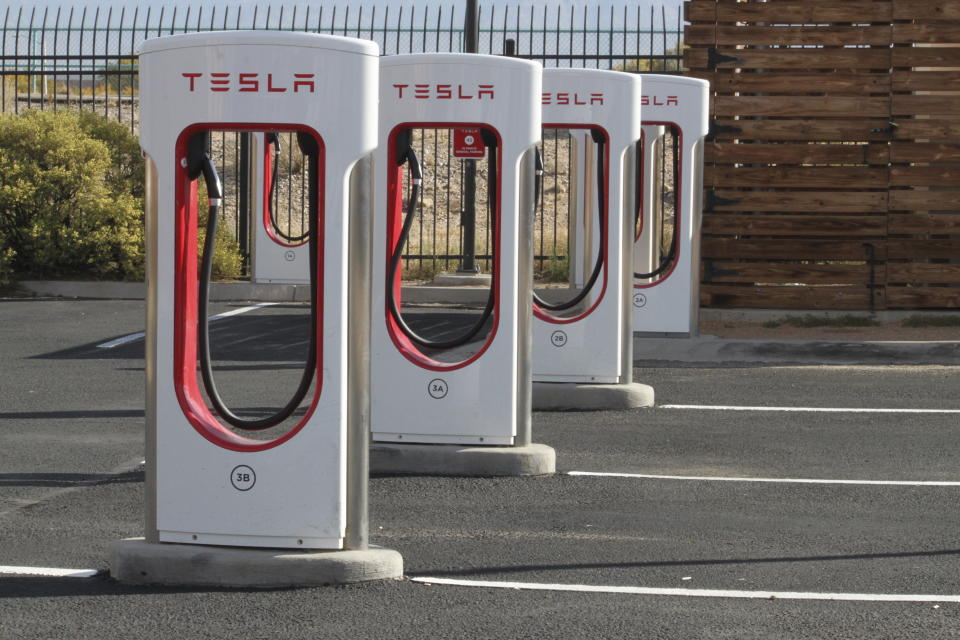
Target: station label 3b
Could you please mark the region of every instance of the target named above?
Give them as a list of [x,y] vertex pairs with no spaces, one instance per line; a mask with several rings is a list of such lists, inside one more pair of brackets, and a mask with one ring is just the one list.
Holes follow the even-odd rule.
[[238,465],[231,470],[230,475],[230,481],[233,487],[239,491],[245,492],[253,488],[256,482],[256,475],[254,471],[250,466],[244,465]]

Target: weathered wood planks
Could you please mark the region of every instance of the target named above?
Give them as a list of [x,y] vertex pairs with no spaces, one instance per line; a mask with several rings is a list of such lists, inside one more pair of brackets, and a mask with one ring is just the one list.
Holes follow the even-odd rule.
[[837,309],[960,308],[960,0],[738,0],[687,0],[686,62],[688,75],[711,81],[714,131],[705,148],[705,211],[702,230],[702,303],[711,306]]

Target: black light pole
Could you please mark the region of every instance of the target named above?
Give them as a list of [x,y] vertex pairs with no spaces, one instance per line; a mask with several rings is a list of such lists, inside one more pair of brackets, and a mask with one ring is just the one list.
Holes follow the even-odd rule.
[[[476,249],[476,200],[475,196],[476,182],[476,161],[467,158],[464,162],[464,176],[463,187],[464,207],[461,218],[461,224],[463,228],[463,257],[459,273],[474,274],[479,272],[475,259]],[[477,0],[466,0],[466,10],[464,24],[464,53],[477,53],[479,37],[478,12]]]

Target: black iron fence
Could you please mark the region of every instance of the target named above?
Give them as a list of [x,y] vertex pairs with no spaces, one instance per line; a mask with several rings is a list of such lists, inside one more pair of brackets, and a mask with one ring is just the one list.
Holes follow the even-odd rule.
[[[138,128],[138,81],[137,48],[146,39],[171,34],[219,30],[259,29],[301,31],[359,37],[376,41],[384,55],[420,52],[456,52],[464,50],[463,7],[458,5],[421,7],[365,5],[196,7],[6,7],[0,32],[0,106],[5,113],[29,109],[88,109],[129,126],[135,134]],[[652,5],[534,6],[485,6],[480,2],[478,52],[537,60],[549,67],[581,67],[643,72],[679,73],[682,65],[681,45],[683,22],[681,11]],[[407,262],[423,272],[446,270],[463,255],[459,216],[464,194],[458,193],[453,203],[445,197],[442,212],[437,204],[423,203],[418,224],[420,231],[406,248]],[[538,224],[537,258],[540,265],[566,256],[566,205],[550,202],[550,222]],[[215,150],[225,174],[240,165],[240,141],[223,139]],[[248,233],[237,206],[226,210],[244,252],[248,251]],[[489,255],[488,235],[478,234],[477,258]],[[280,218],[301,215],[292,209],[276,212]]]

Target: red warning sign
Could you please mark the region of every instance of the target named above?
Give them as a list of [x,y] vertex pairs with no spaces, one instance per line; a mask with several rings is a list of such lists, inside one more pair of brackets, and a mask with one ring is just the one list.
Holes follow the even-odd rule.
[[486,149],[482,139],[481,133],[479,128],[454,128],[453,145],[453,153],[456,158],[484,158],[486,153]]

